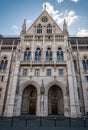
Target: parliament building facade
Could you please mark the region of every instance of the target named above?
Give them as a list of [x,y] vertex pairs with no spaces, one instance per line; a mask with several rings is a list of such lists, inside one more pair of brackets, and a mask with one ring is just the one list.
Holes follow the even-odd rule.
[[31,27],[27,31],[26,26],[26,19],[22,26],[22,30],[19,37],[5,37],[0,34],[0,116],[5,116],[9,117],[13,116],[30,115],[42,116],[55,115],[63,115],[69,117],[79,117],[83,115],[88,115],[88,37],[70,37],[67,28],[66,22],[64,19],[63,26],[63,30],[58,26],[45,9],[38,18],[34,22]]

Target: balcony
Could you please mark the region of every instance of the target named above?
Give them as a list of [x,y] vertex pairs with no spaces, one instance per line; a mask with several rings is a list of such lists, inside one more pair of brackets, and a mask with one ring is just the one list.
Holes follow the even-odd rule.
[[38,65],[38,66],[41,65],[46,65],[44,66],[49,65],[54,65],[52,66],[57,65],[55,66],[60,65],[64,65],[62,66],[66,65],[66,61],[52,61],[54,60],[46,61],[38,61],[34,60],[36,61],[21,61],[21,65],[25,66],[26,65],[35,65],[33,66]]

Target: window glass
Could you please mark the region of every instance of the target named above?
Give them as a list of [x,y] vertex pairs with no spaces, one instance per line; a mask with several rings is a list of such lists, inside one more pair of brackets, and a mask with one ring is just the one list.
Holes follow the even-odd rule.
[[0,82],[3,82],[4,80],[4,76],[0,76]]
[[39,69],[35,69],[35,76],[39,76],[40,74],[40,70]]
[[51,69],[47,69],[47,76],[51,76]]
[[63,69],[59,69],[58,72],[58,74],[59,76],[63,76]]
[[77,65],[76,60],[72,61],[74,62],[74,68],[76,72],[77,70]]
[[27,76],[28,75],[28,71],[29,70],[25,69],[23,71],[23,76]]
[[85,81],[88,82],[88,76],[85,76]]

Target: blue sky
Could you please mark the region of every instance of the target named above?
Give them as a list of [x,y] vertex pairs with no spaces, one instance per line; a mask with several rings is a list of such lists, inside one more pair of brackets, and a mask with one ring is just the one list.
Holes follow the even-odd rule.
[[69,34],[72,35],[84,36],[88,36],[88,0],[0,0],[0,34],[5,35],[19,35],[21,30],[22,22],[23,24],[24,19],[26,19],[27,28],[34,22],[37,17],[41,14],[43,10],[44,4],[46,4],[46,9],[47,11],[53,18],[62,29],[62,25],[64,18],[66,19],[68,26]]

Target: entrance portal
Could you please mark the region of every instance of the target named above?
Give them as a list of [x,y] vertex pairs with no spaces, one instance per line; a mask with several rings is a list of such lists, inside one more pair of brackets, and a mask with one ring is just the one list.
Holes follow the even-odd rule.
[[63,94],[61,88],[56,85],[54,85],[49,89],[48,96],[48,114],[53,115],[57,115],[65,113],[64,112],[63,99]]
[[37,92],[36,88],[32,85],[30,85],[26,87],[23,92],[22,99],[22,105],[21,114],[24,115],[35,115],[36,113],[36,106],[37,96]]

